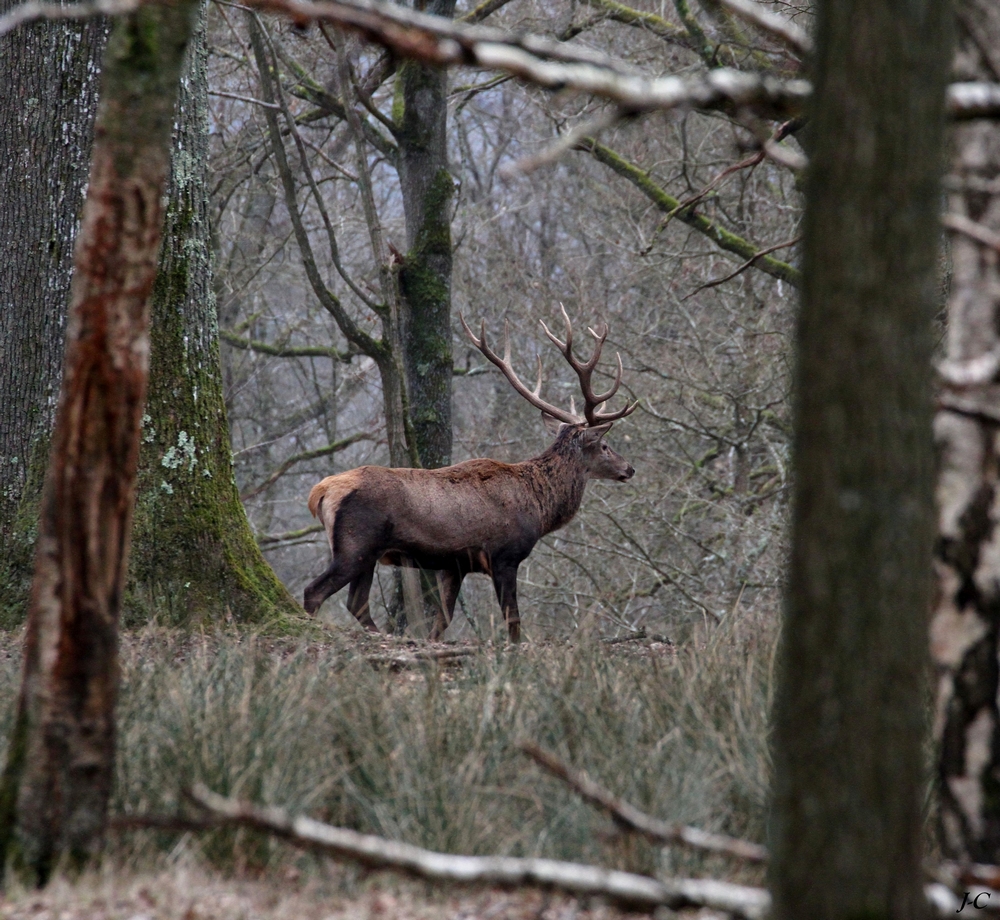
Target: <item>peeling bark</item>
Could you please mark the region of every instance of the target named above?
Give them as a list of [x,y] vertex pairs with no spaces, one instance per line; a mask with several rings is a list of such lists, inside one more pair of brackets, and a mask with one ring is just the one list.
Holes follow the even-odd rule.
[[[1000,253],[969,233],[958,231],[951,236],[953,271],[948,307],[948,332],[934,432],[939,453],[937,542],[935,547],[936,599],[931,628],[931,650],[937,678],[935,737],[939,745],[938,775],[940,832],[944,849],[951,858],[991,863],[1000,861],[1000,666],[1000,415],[1000,394],[995,357],[1000,351]],[[1000,230],[1000,134],[992,121],[972,121],[955,126],[947,203],[948,215],[993,232]],[[1000,13],[984,0],[966,0],[958,5],[959,45],[956,67],[959,80],[997,80]],[[948,225],[962,227],[970,224],[951,220]]]
[[118,684],[117,637],[135,492],[140,427],[148,370],[148,300],[156,270],[175,101],[182,60],[196,5],[190,0],[166,6],[150,6],[117,21],[106,49],[87,200],[77,243],[64,372],[51,455],[43,496],[19,706],[0,789],[0,867],[11,858],[42,884],[62,856],[79,864],[101,849],[112,776],[115,741],[115,706]]

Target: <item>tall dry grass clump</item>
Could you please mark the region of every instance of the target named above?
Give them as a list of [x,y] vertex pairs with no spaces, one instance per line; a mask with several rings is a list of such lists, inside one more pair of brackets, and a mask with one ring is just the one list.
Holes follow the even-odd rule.
[[[662,643],[612,645],[581,637],[569,643],[484,646],[456,666],[424,665],[398,672],[372,667],[361,645],[320,646],[225,635],[194,639],[147,632],[124,640],[117,782],[113,811],[171,813],[182,807],[180,790],[197,781],[214,790],[434,849],[473,854],[543,855],[644,871],[686,872],[721,868],[697,854],[660,850],[616,833],[611,822],[533,764],[517,746],[532,739],[642,809],[663,818],[762,841],[768,780],[766,729],[774,630],[747,630],[734,623],[677,649]],[[244,831],[216,830],[197,839],[151,833],[129,837],[133,849],[199,847],[207,859],[222,866],[264,866],[289,858],[287,849]],[[0,729],[6,734],[12,715],[18,676],[14,660],[0,661]]]

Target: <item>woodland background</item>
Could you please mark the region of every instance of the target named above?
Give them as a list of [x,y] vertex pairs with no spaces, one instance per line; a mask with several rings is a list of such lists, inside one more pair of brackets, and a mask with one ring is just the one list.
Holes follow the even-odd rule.
[[[472,10],[439,0],[429,10],[610,54],[651,75],[750,76],[760,95],[655,116],[498,77],[402,62],[322,26],[289,25],[221,1],[198,24],[181,83],[162,256],[153,295],[151,394],[143,421],[135,538],[122,612],[125,625],[148,624],[123,684],[140,722],[155,709],[157,733],[125,737],[116,772],[134,780],[159,745],[176,775],[408,839],[466,852],[497,841],[495,827],[509,828],[502,852],[544,852],[601,841],[575,819],[565,835],[560,804],[531,799],[540,824],[520,838],[509,777],[515,736],[545,737],[568,758],[621,782],[623,751],[656,768],[624,771],[650,811],[666,813],[694,777],[696,822],[760,840],[773,821],[773,896],[783,916],[816,885],[828,915],[865,908],[907,917],[921,903],[920,822],[938,818],[945,854],[988,861],[998,848],[989,788],[997,714],[993,561],[996,343],[996,143],[982,110],[947,97],[957,127],[946,186],[953,261],[940,271],[933,264],[947,11],[940,2],[902,11],[821,6],[813,121],[789,120],[809,46],[810,11],[773,3],[785,26],[751,25],[726,2],[636,9],[598,0],[557,9],[489,0]],[[329,635],[333,649],[231,643],[195,655],[183,634],[223,622],[297,631],[297,608],[260,553],[294,594],[324,565],[324,546],[302,500],[318,477],[363,463],[441,465],[476,454],[515,460],[541,450],[540,425],[454,328],[457,312],[509,329],[520,367],[544,362],[550,400],[572,393],[535,326],[561,302],[579,324],[606,319],[640,409],[612,435],[640,472],[628,485],[594,485],[579,519],[540,548],[521,572],[529,638],[559,637],[520,656],[486,645],[451,687],[439,669],[425,673],[422,698],[366,677],[379,655],[361,654],[343,616]],[[13,192],[0,215],[14,273],[25,268],[45,292],[12,300],[0,331],[12,408],[0,406],[4,623],[23,620],[39,489],[58,378],[63,313],[38,306],[61,302],[82,163],[55,156],[75,176],[53,191],[16,142],[6,165]],[[104,25],[64,31],[41,59],[30,38],[4,59],[21,87],[2,136],[86,136],[88,108],[46,110],[39,100],[77,98],[93,81]],[[938,500],[933,637],[939,796],[923,819],[918,809],[931,531],[930,332],[938,337]],[[970,0],[958,12],[959,49],[950,78],[995,90],[997,16],[989,4]],[[48,782],[18,738],[34,739],[31,679],[40,629],[28,635],[24,689],[0,794],[25,763],[29,791]],[[790,482],[790,341],[799,284],[800,183],[808,152],[811,172],[804,235],[805,289],[797,331],[796,482]],[[268,745],[293,723],[334,749],[293,761],[334,765],[332,777],[295,773],[286,750]],[[381,577],[377,591],[390,629],[422,635],[419,607],[400,605],[394,579]],[[470,587],[452,637],[496,627],[489,597]],[[267,865],[273,851],[248,849],[238,834],[211,838],[201,856]],[[626,849],[602,857],[658,876],[677,869],[669,852]],[[791,555],[771,746],[767,740],[779,596]],[[159,660],[186,662],[172,693],[142,697]],[[126,781],[125,812],[177,801]],[[476,831],[481,796],[498,791],[504,807]],[[790,487],[797,490],[794,542],[785,537]],[[59,218],[38,237],[24,228],[38,213]],[[643,643],[617,663],[605,651],[624,640]],[[38,818],[20,799],[20,834]],[[661,762],[677,748],[687,760],[678,772]],[[32,866],[47,879],[46,841]],[[41,523],[58,518],[50,490]]]

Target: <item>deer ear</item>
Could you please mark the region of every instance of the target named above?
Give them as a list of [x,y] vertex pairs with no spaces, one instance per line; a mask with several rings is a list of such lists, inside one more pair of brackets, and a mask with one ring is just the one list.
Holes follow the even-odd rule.
[[566,425],[566,424],[543,410],[541,413],[544,424],[548,432],[553,436],[557,436]]
[[582,437],[585,443],[590,444],[594,444],[604,437],[613,425],[612,421],[599,425],[584,429]]

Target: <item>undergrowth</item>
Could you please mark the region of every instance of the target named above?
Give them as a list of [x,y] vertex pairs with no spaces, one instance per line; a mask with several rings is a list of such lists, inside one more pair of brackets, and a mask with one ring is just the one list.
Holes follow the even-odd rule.
[[[518,741],[534,740],[633,804],[657,817],[763,841],[768,775],[766,725],[775,637],[773,631],[741,629],[737,622],[678,649],[662,644],[612,646],[589,638],[566,643],[484,646],[457,666],[424,665],[398,672],[375,668],[359,646],[309,644],[225,634],[196,639],[149,631],[124,637],[119,718],[119,753],[112,813],[192,814],[180,791],[198,781],[219,792],[437,850],[475,854],[541,855],[647,872],[728,874],[759,881],[754,873],[699,854],[654,847],[616,831],[612,823],[520,753]],[[265,869],[290,860],[310,862],[289,848],[247,831],[219,830],[197,835],[145,831],[114,836],[111,850],[128,859],[183,850],[224,869]],[[0,738],[6,738],[15,705],[18,673],[14,657],[0,658]]]

